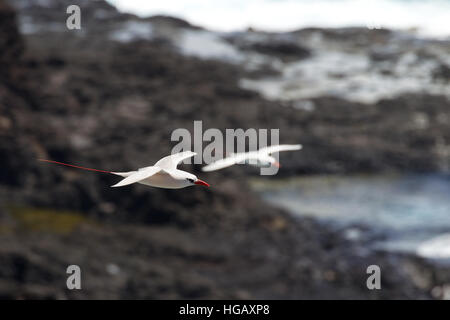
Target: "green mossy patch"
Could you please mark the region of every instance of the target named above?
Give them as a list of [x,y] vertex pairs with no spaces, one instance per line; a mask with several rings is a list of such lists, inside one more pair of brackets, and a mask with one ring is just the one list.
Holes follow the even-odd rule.
[[15,207],[10,209],[11,214],[17,224],[17,228],[29,232],[49,232],[61,234],[67,234],[72,232],[81,225],[86,223],[93,224],[92,220],[87,218],[82,214],[78,212],[50,209],[26,207]]

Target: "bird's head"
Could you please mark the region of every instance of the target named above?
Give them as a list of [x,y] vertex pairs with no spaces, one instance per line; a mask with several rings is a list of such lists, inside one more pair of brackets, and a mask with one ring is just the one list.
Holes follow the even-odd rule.
[[211,186],[209,184],[202,180],[197,178],[196,176],[192,174],[188,174],[185,178],[186,182],[189,185],[202,185],[207,187]]
[[279,168],[281,167],[281,164],[277,161],[275,157],[271,156],[269,156],[266,158],[267,160],[270,164],[271,165],[276,167]]

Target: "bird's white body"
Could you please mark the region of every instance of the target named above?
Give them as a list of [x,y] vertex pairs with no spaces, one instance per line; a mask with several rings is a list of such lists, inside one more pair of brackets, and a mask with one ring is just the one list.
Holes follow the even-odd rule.
[[302,145],[296,144],[298,145],[275,145],[267,147],[262,148],[256,151],[247,152],[239,153],[234,153],[227,157],[216,161],[202,168],[202,171],[206,172],[219,170],[237,164],[248,164],[260,167],[265,166],[269,166],[271,165],[280,166],[275,157],[270,154],[282,151],[299,150],[302,148]]
[[273,157],[267,154],[258,152],[259,151],[253,151],[255,152],[250,152],[243,154],[243,158],[245,159],[237,163],[240,164],[246,164],[258,167],[267,167],[275,163],[276,159]]
[[190,151],[186,151],[164,157],[152,166],[141,168],[135,171],[123,172],[114,172],[95,169],[82,167],[70,164],[50,160],[40,159],[38,160],[47,162],[54,163],[86,170],[108,173],[124,177],[124,179],[111,187],[120,187],[132,184],[137,183],[160,188],[173,189],[178,189],[194,185],[199,185],[210,186],[207,183],[199,179],[193,174],[177,169],[177,165],[183,160],[195,155],[196,153]]
[[[188,173],[188,172],[176,169],[174,170],[164,170],[162,169],[156,173],[155,173],[148,177],[136,182],[137,183],[149,186],[161,188],[172,189],[178,189],[186,187],[192,185],[192,183],[186,179],[190,176],[193,181],[198,180],[195,176]],[[151,172],[154,167],[144,168],[137,171],[125,172],[124,173],[114,172],[113,174],[119,175],[123,177],[128,177],[138,172],[142,173],[145,175],[150,172]],[[117,187],[120,185],[115,185],[112,187]]]
[[187,180],[183,178],[178,178],[188,172],[177,170],[171,173],[165,171],[161,171],[150,177],[141,181],[139,183],[150,186],[162,188],[174,189],[178,189],[186,187],[192,184],[187,181]]
[[112,172],[110,173],[125,177],[126,178],[111,187],[119,187],[128,185],[134,183],[138,183],[150,186],[169,189],[180,189],[191,185],[198,184],[209,186],[209,185],[192,174],[185,171],[179,170],[177,169],[177,165],[183,160],[195,155],[196,153],[190,151],[187,151],[171,155],[170,155],[161,159],[152,166],[141,168],[136,171],[126,172]]

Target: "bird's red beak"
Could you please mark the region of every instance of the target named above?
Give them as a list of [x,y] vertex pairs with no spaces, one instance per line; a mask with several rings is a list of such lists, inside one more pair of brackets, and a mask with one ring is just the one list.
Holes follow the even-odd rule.
[[197,185],[202,185],[207,187],[211,186],[209,184],[202,180],[198,179],[193,183]]
[[282,165],[278,162],[276,161],[272,164],[278,168],[282,167],[280,166]]

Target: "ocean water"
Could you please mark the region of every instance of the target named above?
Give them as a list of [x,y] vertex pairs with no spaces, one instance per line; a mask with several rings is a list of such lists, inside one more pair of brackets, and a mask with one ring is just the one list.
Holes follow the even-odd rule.
[[234,31],[243,30],[249,27],[270,31],[288,31],[304,27],[336,27],[361,26],[372,28],[415,29],[420,34],[433,37],[450,37],[450,0],[295,0],[180,0],[153,1],[143,0],[107,0],[122,11],[144,16],[159,14],[172,15],[185,19],[194,24],[202,26],[215,31]]
[[[286,209],[295,215],[310,216],[335,226],[344,231],[344,235],[351,239],[360,240],[369,237],[374,238],[368,244],[373,248],[394,251],[411,252],[426,258],[450,260],[450,176],[442,174],[416,175],[374,175],[338,176],[320,176],[302,177],[285,180],[254,180],[253,185],[254,189],[261,194],[266,201]],[[373,237],[374,233],[379,236]]]

